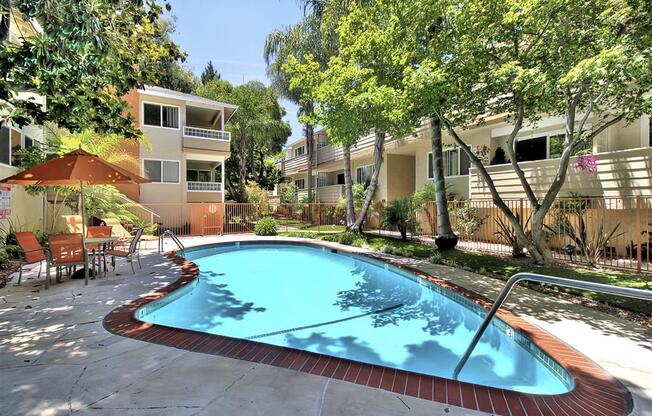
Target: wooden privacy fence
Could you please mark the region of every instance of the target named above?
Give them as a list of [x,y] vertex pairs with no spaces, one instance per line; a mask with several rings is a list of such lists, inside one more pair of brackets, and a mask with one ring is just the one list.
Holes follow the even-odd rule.
[[[590,197],[558,198],[544,220],[544,231],[554,258],[585,264],[606,266],[615,268],[636,270],[640,272],[652,272],[650,261],[652,257],[652,197],[639,197],[614,198]],[[521,254],[522,250],[516,240],[514,228],[500,209],[490,200],[450,201],[449,210],[452,228],[459,237],[459,247],[500,254]],[[504,201],[526,232],[530,233],[533,210],[527,198]],[[435,235],[437,225],[435,204],[430,202],[416,215],[420,225],[418,235]]]
[[[652,272],[652,197],[630,197],[620,198],[580,197],[574,198],[559,198],[546,216],[544,229],[555,259],[648,272]],[[345,210],[341,205],[324,203],[294,204],[271,203],[262,205],[245,203],[187,203],[183,204],[147,204],[148,211],[133,212],[145,222],[155,222],[158,233],[168,229],[181,236],[244,233],[253,232],[256,224],[262,217],[271,216],[279,222],[279,231],[316,232],[339,232],[345,229]],[[450,201],[448,206],[453,230],[459,237],[459,247],[498,254],[520,254],[524,251],[517,243],[513,227],[501,210],[490,200]],[[429,237],[436,235],[437,221],[435,202],[429,202],[415,214],[417,226],[413,237]],[[526,198],[504,201],[527,233],[531,230],[532,208]],[[363,224],[366,230],[381,230],[383,205],[373,204]]]

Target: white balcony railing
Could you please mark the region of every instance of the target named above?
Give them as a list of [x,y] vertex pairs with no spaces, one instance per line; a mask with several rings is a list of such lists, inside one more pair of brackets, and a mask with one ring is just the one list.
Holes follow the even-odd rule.
[[207,182],[187,181],[187,190],[193,192],[222,192],[222,184],[219,182]]
[[207,139],[218,140],[231,141],[231,133],[227,131],[218,130],[187,126],[184,126],[183,134],[187,137]]

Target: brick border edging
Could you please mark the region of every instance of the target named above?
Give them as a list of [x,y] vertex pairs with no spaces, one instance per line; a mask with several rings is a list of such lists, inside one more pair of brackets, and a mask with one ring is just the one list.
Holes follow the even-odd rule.
[[[503,308],[498,314],[500,319],[526,336],[547,354],[565,368],[573,378],[575,387],[572,391],[558,395],[534,395],[415,373],[291,348],[143,322],[134,317],[137,309],[186,285],[199,277],[199,268],[195,263],[172,252],[165,255],[182,269],[182,277],[154,293],[138,298],[111,311],[103,320],[104,329],[114,334],[181,349],[272,365],[345,381],[473,410],[507,416],[530,415],[549,416],[624,416],[632,411],[632,395],[624,386],[591,360],[550,334]],[[469,298],[482,307],[489,308],[492,302],[481,295],[405,264],[373,254],[357,252],[343,246],[310,241],[302,241],[298,243],[319,247],[334,248],[345,253],[368,257],[408,271],[424,279]],[[242,242],[278,243],[286,244],[292,241],[259,239]],[[191,247],[196,248],[236,244],[229,242]]]

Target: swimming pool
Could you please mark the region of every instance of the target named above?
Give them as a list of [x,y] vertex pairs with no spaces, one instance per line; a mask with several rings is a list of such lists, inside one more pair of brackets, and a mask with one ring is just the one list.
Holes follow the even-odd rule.
[[[298,349],[417,373],[450,378],[455,366],[481,322],[484,309],[465,298],[405,271],[367,257],[332,251],[326,248],[292,244],[239,243],[189,250],[184,255],[200,268],[200,278],[190,284],[140,308],[136,313],[137,318],[146,322]],[[494,320],[458,378],[471,383],[535,394],[559,394],[573,390],[572,377],[558,364],[525,337],[499,320]]]

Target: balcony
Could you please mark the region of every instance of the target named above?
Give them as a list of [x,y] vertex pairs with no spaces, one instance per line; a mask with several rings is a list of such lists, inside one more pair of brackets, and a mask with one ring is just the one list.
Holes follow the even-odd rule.
[[226,131],[189,126],[183,126],[183,144],[184,150],[198,150],[224,152],[230,152],[230,142],[231,136],[230,132]]
[[231,133],[227,131],[218,130],[195,127],[189,126],[184,126],[184,130],[183,133],[185,137],[192,137],[197,138],[217,140],[230,141],[231,139]]
[[192,192],[222,192],[222,184],[218,182],[209,182],[187,181],[187,191]]
[[[566,181],[559,196],[567,196],[575,193],[584,196],[619,197],[638,195],[651,195],[652,183],[652,148],[647,147],[607,152],[597,154],[597,172],[592,174],[587,172],[576,172],[569,168]],[[559,159],[545,159],[519,163],[534,192],[537,196],[542,197],[550,187],[555,177]],[[510,199],[526,198],[517,176],[510,163],[486,167],[498,191],[503,198]],[[476,169],[472,167],[470,171],[470,199],[490,199],[491,195],[488,187]],[[571,160],[571,166],[577,161],[574,156]]]

